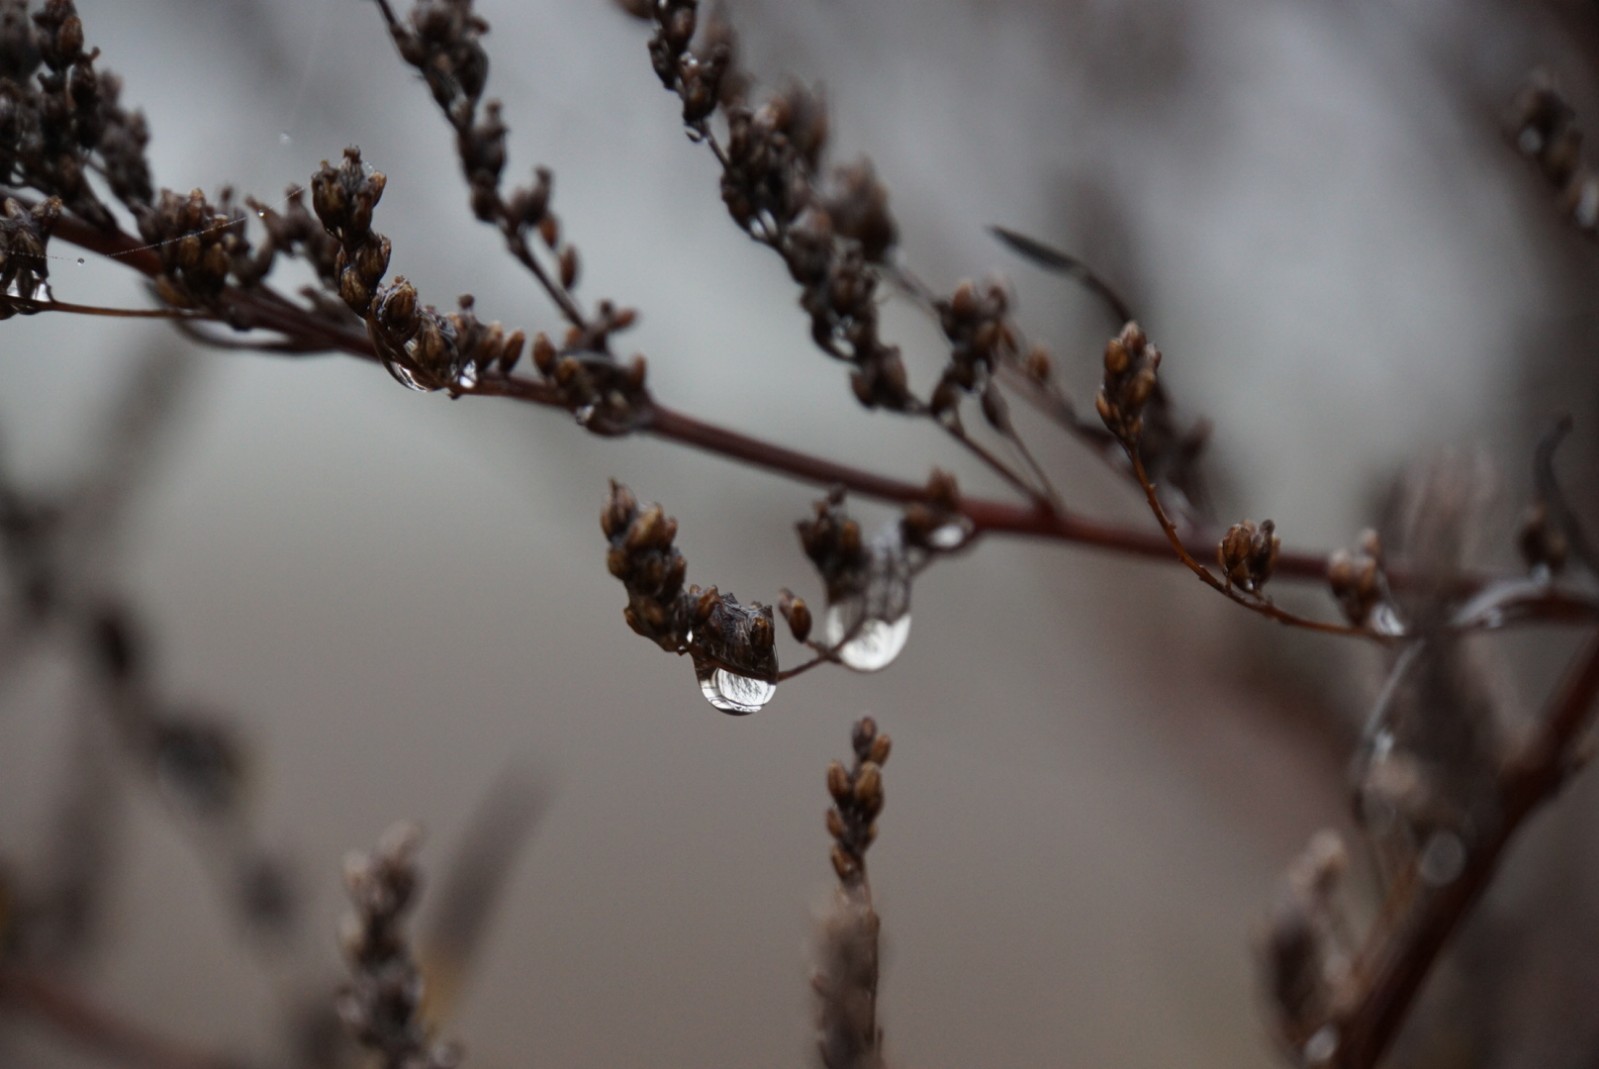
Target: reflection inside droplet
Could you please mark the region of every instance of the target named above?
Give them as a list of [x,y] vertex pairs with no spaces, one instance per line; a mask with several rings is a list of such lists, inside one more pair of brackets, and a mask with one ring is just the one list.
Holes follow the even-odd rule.
[[1391,604],[1384,602],[1374,608],[1368,622],[1372,631],[1382,635],[1399,636],[1405,633],[1404,625],[1397,612]]
[[420,392],[430,392],[431,387],[423,383],[410,368],[398,362],[384,357],[383,362],[384,366],[396,380],[409,389]]
[[[829,646],[838,646],[838,657],[846,666],[858,671],[873,672],[887,667],[902,651],[907,643],[911,622],[910,613],[904,612],[897,619],[889,620],[873,617],[862,619],[865,599],[853,598],[827,607],[823,622],[824,639]],[[853,632],[848,642],[842,640]]]
[[740,675],[721,668],[717,668],[700,676],[699,683],[702,694],[713,707],[734,715],[745,715],[758,711],[768,703],[775,694],[776,684]]

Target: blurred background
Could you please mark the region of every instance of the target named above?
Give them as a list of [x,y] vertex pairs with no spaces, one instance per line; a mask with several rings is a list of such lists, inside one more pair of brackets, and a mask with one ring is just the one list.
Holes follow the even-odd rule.
[[[93,940],[74,960],[75,988],[145,1026],[264,1064],[290,1064],[284,1017],[337,981],[341,858],[402,817],[424,825],[432,891],[488,797],[533,816],[498,903],[446,1030],[475,1066],[735,1066],[811,1059],[808,943],[830,886],[823,772],[867,712],[896,740],[871,873],[886,939],[880,1014],[894,1065],[1277,1065],[1250,947],[1284,869],[1314,830],[1345,821],[1344,749],[1380,668],[1370,651],[1273,627],[1207,592],[1177,567],[1028,541],[992,541],[917,581],[910,646],[884,673],[815,672],[785,684],[760,715],[730,720],[701,700],[690,667],[629,633],[596,519],[611,476],[678,517],[691,581],[771,602],[780,586],[822,600],[792,528],[820,491],[655,441],[594,439],[557,411],[407,392],[369,363],[194,350],[163,325],[39,315],[0,327],[0,449],[12,485],[47,500],[90,482],[111,503],[69,559],[76,582],[118,593],[139,616],[162,698],[233,726],[247,752],[245,815],[225,843],[179,812],[89,729],[91,698],[69,636],[33,636],[0,678],[0,860],[19,875],[44,870],[67,848],[63,800],[99,797]],[[1089,298],[1011,256],[985,232],[999,222],[1084,257],[1125,292],[1167,357],[1163,371],[1183,413],[1215,421],[1209,472],[1220,517],[1271,516],[1296,548],[1350,545],[1397,471],[1444,448],[1477,448],[1501,466],[1506,509],[1484,520],[1485,564],[1505,564],[1536,441],[1562,410],[1577,418],[1562,470],[1581,507],[1595,474],[1595,251],[1504,137],[1504,108],[1534,67],[1550,71],[1584,117],[1599,117],[1599,23],[1587,4],[1407,0],[1057,3],[1027,0],[733,0],[727,10],[762,83],[821,85],[832,110],[835,160],[870,155],[900,221],[903,262],[937,290],[997,270],[1010,278],[1025,329],[1054,348],[1067,389],[1089,399],[1108,323]],[[816,353],[783,265],[726,220],[712,157],[688,140],[645,55],[646,30],[604,0],[481,0],[518,183],[539,163],[556,171],[554,205],[584,260],[579,295],[638,307],[642,322],[621,344],[645,352],[661,400],[728,426],[916,481],[942,465],[971,493],[1005,494],[929,428],[858,407],[841,368]],[[447,127],[370,4],[337,0],[81,0],[88,38],[150,120],[156,183],[275,197],[352,143],[390,180],[375,225],[394,240],[393,267],[442,308],[470,290],[483,317],[553,331],[553,310],[468,208]],[[1599,1037],[1579,1030],[1596,925],[1591,776],[1542,819],[1471,930],[1467,954],[1435,983],[1431,1052],[1474,1052],[1461,1064],[1590,1066]],[[1090,456],[1045,434],[1033,440],[1071,505],[1094,515],[1147,523],[1133,494]],[[243,840],[285,865],[297,918],[281,946],[243,923],[234,842]],[[147,301],[132,272],[57,243],[56,298],[128,307]],[[100,1064],[29,1020],[0,1014],[0,1061],[43,1068]],[[890,305],[884,321],[926,389],[943,359],[934,327],[914,310]],[[1533,633],[1508,643],[1533,706],[1559,666],[1563,637]]]

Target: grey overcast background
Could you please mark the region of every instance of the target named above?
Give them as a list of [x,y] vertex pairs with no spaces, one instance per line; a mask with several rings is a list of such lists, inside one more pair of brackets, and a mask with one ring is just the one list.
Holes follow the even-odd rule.
[[[734,721],[702,702],[688,666],[627,632],[596,520],[609,476],[677,515],[692,580],[768,601],[782,585],[819,597],[792,530],[817,491],[657,442],[593,440],[558,412],[406,392],[371,364],[181,349],[184,388],[124,525],[82,568],[127,592],[151,628],[167,693],[226,713],[252,743],[252,819],[307,887],[312,951],[264,969],[237,936],[205,855],[151,794],[128,778],[108,926],[80,984],[108,1007],[199,1044],[271,1060],[283,1037],[274,996],[297,977],[335,978],[340,858],[403,816],[428,828],[424,862],[440,866],[493,782],[520,767],[545,791],[546,807],[500,904],[492,937],[448,1027],[475,1066],[723,1067],[804,1064],[812,1055],[806,943],[829,886],[822,772],[859,714],[873,713],[897,741],[872,869],[887,940],[881,1011],[893,1063],[908,1066],[1272,1066],[1249,943],[1283,868],[1314,829],[1343,820],[1339,762],[1304,724],[1358,711],[1375,664],[1365,651],[1283,633],[1232,609],[1175,568],[1029,542],[993,542],[918,582],[910,647],[881,675],[819,672],[784,685],[762,715]],[[1222,516],[1273,516],[1296,546],[1346,545],[1372,517],[1375,494],[1405,462],[1445,447],[1481,447],[1521,486],[1536,436],[1560,407],[1579,416],[1572,478],[1593,475],[1595,257],[1500,136],[1501,108],[1535,65],[1553,70],[1580,105],[1593,100],[1593,28],[1561,4],[1266,0],[1148,3],[1005,0],[734,0],[728,8],[761,82],[822,84],[833,111],[835,159],[869,155],[891,192],[907,265],[939,289],[998,268],[1012,278],[1026,328],[1055,347],[1065,382],[1088,398],[1106,326],[1086,298],[1009,257],[984,232],[1001,222],[1087,256],[1128,291],[1158,343],[1183,411],[1215,420],[1213,471]],[[645,56],[646,31],[603,0],[484,0],[493,94],[505,100],[514,174],[553,167],[556,207],[584,259],[580,294],[637,306],[642,322],[623,344],[647,353],[659,397],[729,426],[915,479],[935,463],[959,471],[968,490],[1001,493],[928,429],[857,407],[840,368],[815,353],[782,265],[726,221],[710,156],[686,140]],[[81,0],[88,36],[149,118],[157,183],[278,195],[351,143],[390,178],[376,224],[394,240],[393,266],[440,306],[471,290],[483,315],[538,329],[556,321],[537,290],[468,211],[446,124],[391,46],[374,5],[353,0]],[[0,433],[13,477],[36,488],[65,484],[94,456],[106,404],[140,358],[181,346],[164,327],[41,316],[0,325]],[[0,852],[27,862],[46,851],[75,690],[64,659],[43,656],[5,684],[0,719]],[[1541,829],[1489,911],[1543,910],[1551,887],[1592,890],[1591,848],[1564,845],[1597,798],[1590,778]],[[1133,495],[1069,444],[1042,449],[1074,507],[1142,523]],[[51,280],[59,299],[127,305],[145,299],[128,271],[57,245]],[[92,1065],[39,1030],[0,1018],[0,1057],[30,1067]],[[936,374],[939,340],[924,319],[897,307],[885,314],[922,384]]]

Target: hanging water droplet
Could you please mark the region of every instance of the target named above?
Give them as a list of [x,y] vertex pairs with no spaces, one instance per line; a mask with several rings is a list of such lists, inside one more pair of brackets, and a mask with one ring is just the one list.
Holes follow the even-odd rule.
[[423,383],[414,371],[409,367],[397,361],[384,357],[382,361],[385,367],[396,380],[409,389],[420,392],[429,392],[434,388]]
[[776,685],[770,682],[740,675],[721,668],[716,668],[700,675],[699,682],[702,694],[712,706],[724,712],[735,715],[745,715],[758,711],[768,703],[775,694]]
[[1375,607],[1369,619],[1369,627],[1378,634],[1392,636],[1402,636],[1405,632],[1405,627],[1396,610],[1390,603],[1384,602]]
[[1303,1050],[1303,1057],[1306,1065],[1313,1066],[1328,1063],[1337,1052],[1339,1041],[1338,1029],[1332,1025],[1325,1025],[1316,1031],[1305,1044]]
[[587,427],[594,417],[596,413],[596,406],[591,404],[581,406],[574,410],[574,417],[580,426]]
[[927,537],[927,544],[936,549],[947,550],[957,548],[965,542],[969,534],[968,525],[964,522],[957,521],[945,524],[933,530]]
[[1435,887],[1445,886],[1459,877],[1465,866],[1467,851],[1464,843],[1458,835],[1448,831],[1436,831],[1428,837],[1417,863],[1418,872],[1424,882]]
[[76,265],[81,266],[85,265],[86,261],[84,257],[80,256],[76,258]]
[[455,377],[456,388],[463,390],[471,390],[477,386],[479,379],[477,363],[472,360],[466,360]]
[[824,639],[830,647],[836,647],[840,661],[856,671],[873,672],[886,668],[901,652],[907,643],[910,627],[910,565],[896,523],[874,537],[869,548],[870,561],[863,577],[864,589],[836,600],[828,606],[823,618]]
[[824,635],[829,646],[837,646],[853,628],[855,634],[838,649],[838,657],[846,666],[861,672],[874,672],[886,667],[896,659],[907,643],[912,619],[907,612],[892,622],[875,618],[862,619],[858,601],[852,600],[829,606],[824,616]]

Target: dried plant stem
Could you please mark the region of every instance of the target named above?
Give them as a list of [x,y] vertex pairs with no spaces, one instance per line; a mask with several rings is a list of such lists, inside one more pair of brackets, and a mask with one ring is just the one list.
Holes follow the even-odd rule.
[[[1289,612],[1262,598],[1246,596],[1219,578],[1208,568],[1200,562],[1184,541],[1160,500],[1157,488],[1148,475],[1137,448],[1128,448],[1127,452],[1135,479],[1144,492],[1147,503],[1172,549],[1183,564],[1205,583],[1238,605],[1283,624],[1328,634],[1358,637],[1385,643],[1393,641],[1395,637],[1366,628],[1315,620]],[[1322,557],[1321,574],[1325,575],[1325,557]]]
[[[988,534],[1028,536],[1092,547],[1133,556],[1170,561],[1173,555],[1225,594],[1224,585],[1197,561],[1212,552],[1220,533],[1197,529],[1185,537],[1167,515],[1140,460],[1134,456],[1135,473],[1163,528],[1159,531],[1104,522],[1035,498],[1019,503],[963,496],[959,510],[971,523],[974,537]],[[653,401],[641,418],[640,432],[819,486],[838,485],[863,496],[890,503],[925,502],[927,486],[827,459],[738,432]],[[254,343],[244,346],[291,356],[338,352],[377,362],[378,356],[369,335],[353,323],[343,324],[318,316],[264,286],[248,291],[228,288],[222,302],[229,310],[228,327],[270,330],[288,339],[282,343]],[[122,230],[97,228],[64,214],[56,225],[55,236],[155,279],[162,271],[160,260],[148,245]],[[476,396],[497,396],[548,407],[567,407],[547,381],[492,373],[460,393]],[[1551,587],[1522,599],[1522,616],[1556,620],[1595,619],[1599,609],[1590,599]],[[1325,583],[1327,553],[1286,549],[1277,558],[1274,575],[1279,579]],[[1300,618],[1275,606],[1231,592],[1231,599],[1269,618],[1323,632],[1374,637],[1369,631]],[[1389,583],[1401,590],[1416,580],[1401,564],[1388,567]],[[1487,586],[1497,577],[1463,574],[1457,580],[1468,592]]]
[[0,966],[0,1010],[9,1009],[32,1016],[78,1044],[120,1065],[143,1069],[228,1069],[232,1062],[155,1033],[89,1001],[67,985],[30,971]]
[[1592,725],[1595,698],[1599,695],[1599,635],[1595,635],[1573,661],[1573,669],[1558,690],[1538,731],[1505,765],[1499,777],[1500,820],[1489,836],[1472,850],[1459,877],[1442,887],[1414,893],[1426,887],[1416,870],[1417,860],[1395,883],[1395,897],[1357,959],[1354,972],[1361,994],[1338,1022],[1339,1040],[1333,1063],[1339,1069],[1365,1069],[1376,1064],[1388,1048],[1437,957],[1495,876],[1505,851],[1530,815],[1557,794],[1577,765],[1576,750]]

